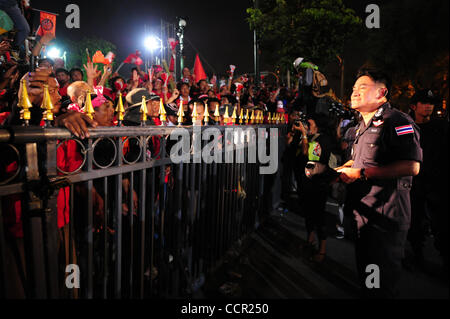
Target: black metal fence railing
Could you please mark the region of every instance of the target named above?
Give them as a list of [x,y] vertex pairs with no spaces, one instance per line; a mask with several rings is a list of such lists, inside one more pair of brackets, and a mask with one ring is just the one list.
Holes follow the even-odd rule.
[[[16,127],[0,130],[0,298],[145,298],[152,297],[165,298],[191,295],[202,283],[206,275],[215,268],[231,245],[245,234],[252,232],[268,206],[263,200],[263,191],[274,192],[267,185],[269,175],[259,174],[262,164],[256,155],[256,162],[251,163],[251,147],[255,146],[256,150],[269,141],[268,136],[275,133],[282,148],[284,125],[262,125],[258,126],[239,126],[242,130],[258,128],[268,130],[263,144],[254,143],[262,131],[246,135],[241,132],[227,134],[223,126],[215,127],[221,135],[218,146],[221,163],[194,162],[195,127],[185,127],[190,138],[186,161],[175,163],[169,155],[176,142],[168,138],[177,127],[139,127],[99,128],[91,131],[90,138],[82,141],[75,139],[66,129],[29,127]],[[236,140],[242,137],[243,147],[237,147]],[[197,144],[204,149],[210,139]],[[235,160],[225,164],[231,153]],[[230,153],[226,153],[226,145],[232,145]],[[279,129],[271,133],[270,128]],[[207,127],[200,127],[203,133]]]

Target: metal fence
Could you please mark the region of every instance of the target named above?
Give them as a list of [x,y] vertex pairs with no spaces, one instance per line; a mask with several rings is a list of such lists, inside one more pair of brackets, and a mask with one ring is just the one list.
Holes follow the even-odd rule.
[[[226,252],[234,242],[253,231],[270,208],[270,199],[273,194],[273,176],[260,174],[261,162],[250,163],[248,150],[250,139],[246,140],[243,163],[225,163],[225,151],[220,152],[222,163],[193,163],[193,154],[189,153],[190,163],[174,163],[168,153],[174,142],[168,138],[176,127],[128,127],[100,128],[91,130],[90,138],[82,141],[74,139],[66,129],[30,127],[14,127],[0,130],[1,163],[0,194],[0,298],[172,298],[192,295],[204,281],[205,276],[217,267]],[[279,128],[278,138],[282,149],[284,125],[260,125],[247,128]],[[224,126],[217,126],[222,135],[222,144],[233,143],[233,135],[227,142]],[[236,159],[239,151],[234,144],[232,151]],[[194,127],[185,127],[192,138]],[[17,227],[21,223],[23,230],[23,239]]]

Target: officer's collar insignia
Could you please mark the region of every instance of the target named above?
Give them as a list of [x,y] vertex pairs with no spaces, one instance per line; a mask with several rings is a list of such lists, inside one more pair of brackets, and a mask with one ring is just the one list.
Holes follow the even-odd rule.
[[384,107],[380,107],[377,111],[374,116],[376,118],[380,118],[382,116],[384,109]]
[[385,121],[379,120],[375,121],[374,120],[373,124],[376,128],[377,127],[381,126],[384,122]]

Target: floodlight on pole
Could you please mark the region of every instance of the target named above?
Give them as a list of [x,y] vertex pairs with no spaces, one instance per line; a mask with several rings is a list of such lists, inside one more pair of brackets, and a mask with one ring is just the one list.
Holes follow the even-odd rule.
[[50,58],[54,59],[56,58],[60,58],[61,56],[61,50],[55,47],[50,47],[46,55]]
[[161,48],[162,46],[162,41],[158,38],[154,36],[150,36],[145,39],[144,44],[145,46],[148,50],[153,52],[154,51]]

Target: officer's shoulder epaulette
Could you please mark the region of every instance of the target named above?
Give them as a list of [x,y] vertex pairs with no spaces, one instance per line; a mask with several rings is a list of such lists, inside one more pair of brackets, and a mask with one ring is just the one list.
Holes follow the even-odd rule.
[[384,114],[384,119],[392,123],[409,124],[413,124],[414,120],[407,114],[397,109],[391,108],[389,110],[388,108]]

